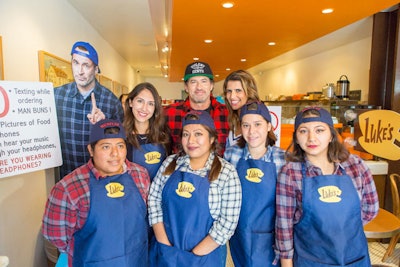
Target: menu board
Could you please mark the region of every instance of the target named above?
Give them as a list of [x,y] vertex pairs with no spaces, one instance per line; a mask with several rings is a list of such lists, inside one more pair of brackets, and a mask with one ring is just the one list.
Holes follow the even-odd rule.
[[54,97],[53,84],[46,82],[22,82],[0,81],[0,178],[51,168],[62,165],[62,159],[57,120]]

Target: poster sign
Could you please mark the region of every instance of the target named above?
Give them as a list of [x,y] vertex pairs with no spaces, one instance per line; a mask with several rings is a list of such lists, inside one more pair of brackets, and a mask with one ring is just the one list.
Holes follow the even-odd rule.
[[267,106],[270,112],[271,116],[271,122],[273,129],[274,132],[277,138],[277,140],[275,144],[275,146],[279,147],[280,145],[281,128],[282,120],[281,121],[282,106]]
[[62,159],[54,97],[53,84],[48,82],[22,82],[0,81],[0,178],[51,168],[62,165]]
[[400,114],[390,110],[373,110],[375,111],[370,111],[360,114],[358,119],[361,132],[361,136],[358,138],[358,142],[364,150],[379,157],[395,161],[400,159]]

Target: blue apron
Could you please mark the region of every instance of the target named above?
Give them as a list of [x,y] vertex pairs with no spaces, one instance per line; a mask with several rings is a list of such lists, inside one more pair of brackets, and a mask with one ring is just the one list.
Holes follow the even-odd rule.
[[162,195],[163,217],[163,221],[168,238],[170,242],[173,246],[168,246],[155,241],[152,245],[151,249],[150,266],[181,267],[185,266],[194,267],[225,267],[226,257],[226,246],[220,246],[206,256],[197,256],[190,251],[207,236],[214,221],[210,213],[208,200],[210,183],[208,179],[191,173],[175,171],[170,177],[165,185]]
[[364,232],[361,217],[361,210],[359,197],[350,177],[346,174],[340,175],[322,175],[314,177],[306,177],[306,171],[303,163],[302,169],[303,177],[302,181],[303,185],[303,195],[302,199],[303,211],[303,215],[299,223],[294,226],[294,266],[298,266],[303,267],[308,266],[313,267],[338,266],[371,267],[368,251],[367,241]]
[[251,159],[245,160],[243,158],[238,161],[237,168],[238,174],[240,178],[242,189],[242,205],[237,229],[229,242],[231,253],[235,266],[258,266],[262,267],[275,266],[279,265],[272,265],[275,255],[273,248],[275,238],[274,234],[275,226],[275,210],[276,182],[277,178],[276,165],[272,162],[266,162],[262,160],[255,160]]
[[151,182],[156,175],[159,168],[166,157],[166,153],[165,149],[162,145],[158,144],[145,144],[141,145],[139,149],[132,149],[132,158],[127,157],[129,160],[142,166],[146,168],[149,174]]
[[112,176],[98,180],[90,172],[90,208],[87,220],[83,228],[74,234],[74,245],[73,266],[107,267],[114,266],[122,267],[143,266],[148,266],[148,248],[147,233],[146,206],[131,176],[126,171],[124,174]]

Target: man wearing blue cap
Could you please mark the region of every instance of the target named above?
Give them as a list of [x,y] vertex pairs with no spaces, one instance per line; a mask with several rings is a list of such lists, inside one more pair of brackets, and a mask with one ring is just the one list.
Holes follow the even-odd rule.
[[74,82],[55,88],[55,99],[57,111],[63,162],[63,164],[60,169],[60,179],[89,160],[90,156],[86,148],[89,138],[89,133],[91,125],[104,118],[113,119],[123,121],[123,110],[120,102],[116,96],[108,89],[99,84],[95,77],[97,73],[100,73],[98,54],[92,45],[86,42],[79,41],[74,44],[71,51],[71,60]]
[[92,266],[103,267],[116,266],[120,267],[141,266],[147,266],[148,256],[148,227],[146,206],[150,180],[147,170],[139,165],[126,160],[127,151],[125,130],[120,122],[106,119],[98,122],[92,126],[87,145],[91,158],[88,162],[67,175],[54,186],[47,202],[43,220],[42,230],[44,237],[57,247],[62,253],[57,265],[64,266]]

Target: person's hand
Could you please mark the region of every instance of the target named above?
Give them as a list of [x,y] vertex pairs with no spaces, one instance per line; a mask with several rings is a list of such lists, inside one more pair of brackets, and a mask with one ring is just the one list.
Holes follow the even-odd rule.
[[91,93],[92,109],[91,113],[87,115],[87,117],[92,124],[94,124],[99,121],[105,119],[105,116],[103,112],[98,108],[97,109],[96,101],[94,93]]

